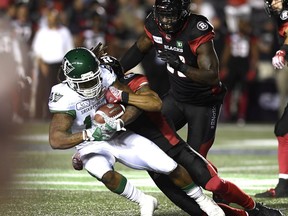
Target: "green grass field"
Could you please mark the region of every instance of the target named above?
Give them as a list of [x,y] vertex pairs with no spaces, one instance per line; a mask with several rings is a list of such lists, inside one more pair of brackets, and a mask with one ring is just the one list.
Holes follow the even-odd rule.
[[[48,124],[42,123],[30,123],[23,127],[23,132],[17,137],[19,141],[18,150],[11,155],[11,159],[16,164],[10,186],[13,190],[7,190],[6,196],[0,196],[0,216],[49,216],[68,216],[72,215],[95,216],[130,216],[139,215],[139,208],[137,204],[129,202],[123,198],[110,192],[99,182],[84,171],[74,171],[71,165],[71,156],[75,150],[52,150],[48,143]],[[233,125],[219,124],[216,141],[209,154],[208,158],[218,167],[220,176],[237,184],[246,192],[251,195],[265,190],[276,185],[278,176],[277,155],[277,142],[273,134],[273,125],[248,125],[244,127],[238,127]],[[183,216],[188,215],[171,203],[157,188],[149,178],[145,171],[135,171],[117,163],[116,168],[138,187],[158,198],[160,202],[159,210],[155,211],[155,216]],[[288,216],[288,199],[255,199],[272,207],[279,208]],[[179,132],[185,140],[185,129]]]

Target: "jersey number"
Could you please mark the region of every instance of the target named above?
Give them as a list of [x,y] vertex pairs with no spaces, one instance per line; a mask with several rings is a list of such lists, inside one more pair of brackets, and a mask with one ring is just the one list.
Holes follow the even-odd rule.
[[[167,69],[170,73],[174,74],[175,72],[177,76],[180,77],[186,77],[182,72],[178,71],[177,71],[168,64],[167,65]],[[180,60],[184,63],[186,62],[184,57],[179,55]]]

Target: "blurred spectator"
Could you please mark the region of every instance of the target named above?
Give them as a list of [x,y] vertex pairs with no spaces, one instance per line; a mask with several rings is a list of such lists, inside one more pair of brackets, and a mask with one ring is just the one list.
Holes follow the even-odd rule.
[[235,112],[236,117],[238,125],[243,125],[245,123],[248,104],[249,88],[249,83],[255,79],[256,75],[257,64],[258,58],[258,50],[256,40],[256,38],[251,35],[252,29],[250,24],[250,20],[245,18],[240,18],[238,23],[238,27],[239,31],[231,34],[227,36],[226,42],[221,60],[221,65],[220,76],[223,81],[226,85],[228,90],[224,100],[223,110],[224,120],[229,121],[234,120],[233,112]]
[[245,17],[249,18],[251,15],[251,8],[247,0],[226,0],[226,4],[224,8],[225,16],[227,27],[229,32],[237,32],[238,30],[238,22],[240,17]]
[[262,81],[268,79],[274,79],[274,75],[275,71],[271,63],[271,59],[273,58],[274,54],[276,51],[277,42],[277,38],[275,32],[275,28],[274,23],[270,20],[269,20],[259,25],[258,26],[258,46],[259,52],[258,73],[258,77],[259,81]]
[[42,27],[36,32],[35,37],[33,41],[32,46],[36,60],[39,71],[36,84],[37,84],[36,92],[35,113],[35,117],[39,119],[46,119],[50,118],[48,107],[48,100],[51,88],[54,85],[58,82],[58,73],[61,63],[63,57],[70,49],[74,48],[73,38],[68,28],[60,24],[59,19],[59,11],[53,8],[49,8],[47,15],[47,19],[48,25]]
[[192,13],[200,14],[206,16],[210,23],[213,25],[215,33],[214,44],[215,49],[218,55],[220,56],[222,52],[223,46],[224,48],[224,43],[226,31],[226,27],[224,26],[225,22],[221,20],[221,16],[217,14],[220,11],[216,11],[216,9],[213,4],[208,1],[202,0],[192,0],[191,4],[190,9]]
[[10,138],[17,132],[18,127],[13,121],[13,115],[15,112],[15,94],[18,99],[17,95],[20,89],[19,82],[23,76],[23,70],[21,58],[24,54],[21,50],[20,47],[21,40],[19,40],[13,29],[11,25],[11,21],[9,17],[5,16],[3,12],[0,12],[0,63],[1,67],[0,74],[2,78],[0,80],[0,104],[1,102],[0,111],[0,137],[1,135],[0,146],[1,149],[0,154],[0,195],[2,199],[4,195],[4,199],[7,194],[8,196],[9,188],[8,186],[11,181],[13,164],[18,163],[14,161],[16,159],[11,160],[11,154],[14,147],[13,142]]
[[33,65],[32,60],[31,46],[32,40],[34,34],[33,25],[29,15],[29,9],[28,4],[21,1],[17,3],[16,4],[16,11],[14,19],[12,21],[12,25],[15,31],[18,35],[19,37],[22,41],[21,45],[21,49],[25,54],[23,57],[23,66],[25,71],[25,75],[26,75],[29,81],[30,82],[24,82],[22,86],[23,86],[21,92],[21,103],[23,104],[24,108],[22,112],[25,116],[29,116],[30,114],[30,108],[32,88],[30,83],[31,81]]
[[67,19],[67,26],[70,30],[73,36],[74,43],[76,47],[82,46],[83,42],[81,34],[85,29],[87,25],[88,18],[86,17],[89,15],[88,10],[85,6],[85,2],[82,0],[73,0],[73,3],[71,4],[70,5],[66,11]]
[[99,43],[102,43],[104,46],[106,43],[106,34],[104,30],[104,25],[102,24],[105,24],[104,20],[102,19],[100,15],[95,12],[91,17],[91,21],[88,23],[91,24],[86,27],[88,28],[84,30],[82,35],[83,39],[83,46],[89,49],[90,49]]
[[33,29],[31,20],[29,16],[29,11],[28,4],[24,3],[20,3],[16,4],[16,9],[15,18],[13,19],[12,24],[15,29],[15,30],[20,37],[29,45],[32,43],[33,31]]

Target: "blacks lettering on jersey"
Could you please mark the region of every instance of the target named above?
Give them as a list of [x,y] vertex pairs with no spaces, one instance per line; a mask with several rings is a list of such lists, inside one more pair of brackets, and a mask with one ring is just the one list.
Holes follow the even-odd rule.
[[[168,35],[161,31],[159,29],[152,13],[147,16],[145,23],[145,31],[147,35],[151,40],[156,48],[157,52],[161,52],[163,50],[168,50],[178,55],[183,62],[193,67],[198,68],[196,52],[197,48],[203,43],[213,40],[214,36],[214,31],[212,25],[208,22],[207,18],[201,15],[193,14],[189,16],[184,28],[180,32],[175,35]],[[175,97],[177,101],[187,103],[198,105],[205,105],[217,102],[221,102],[225,93],[225,89],[222,91],[216,91],[217,95],[211,86],[199,84],[188,78],[184,74],[179,71],[175,71],[172,67],[167,66],[170,82],[171,89],[170,90],[171,94]]]

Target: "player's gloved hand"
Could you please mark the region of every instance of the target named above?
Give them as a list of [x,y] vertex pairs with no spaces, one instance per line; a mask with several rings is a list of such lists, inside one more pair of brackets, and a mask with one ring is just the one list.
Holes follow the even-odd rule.
[[118,103],[122,102],[124,103],[128,103],[129,94],[127,92],[123,92],[123,91],[118,89],[113,86],[110,86],[107,91],[105,96],[106,98],[107,103]]
[[126,131],[126,128],[124,127],[124,123],[122,119],[118,118],[118,119],[107,117],[107,119],[105,119],[106,125],[106,127],[110,127],[111,130],[120,131]]
[[285,61],[286,51],[282,50],[278,50],[275,55],[272,59],[272,64],[274,67],[274,69],[283,69],[283,68],[285,65]]
[[90,141],[105,141],[111,139],[111,138],[116,132],[116,130],[111,129],[111,127],[105,123],[104,124],[100,124],[94,121],[92,121],[92,127],[83,131],[83,140]]
[[98,114],[102,116],[105,122],[106,123],[100,124],[94,121],[97,124],[102,126],[102,130],[101,131],[102,135],[106,135],[107,132],[109,136],[110,132],[111,133],[119,131],[126,131],[125,127],[124,129],[124,124],[123,120],[119,118],[119,116],[114,117],[110,117],[108,116],[103,112],[99,110],[95,113]]
[[173,68],[178,71],[185,72],[184,67],[185,64],[181,61],[178,55],[176,55],[169,51],[165,50],[160,53],[158,53],[158,57],[162,60],[166,62]]

